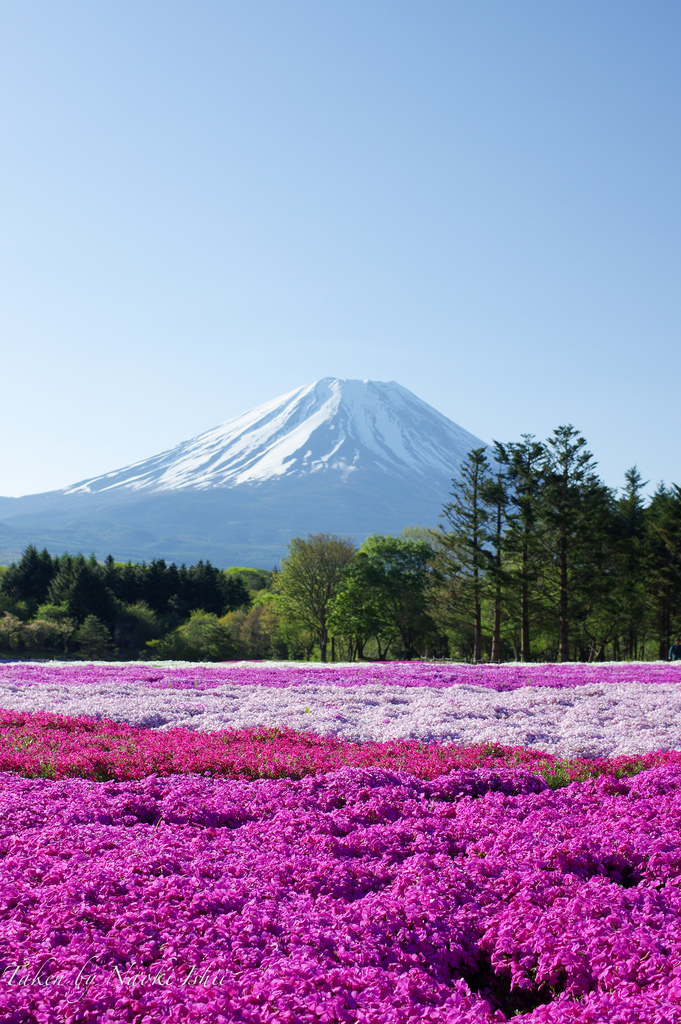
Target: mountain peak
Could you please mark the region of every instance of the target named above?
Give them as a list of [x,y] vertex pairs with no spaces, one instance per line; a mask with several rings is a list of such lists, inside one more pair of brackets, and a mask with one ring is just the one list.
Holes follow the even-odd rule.
[[101,559],[111,552],[119,560],[143,561],[154,557],[189,563],[208,558],[217,566],[246,565],[269,568],[284,555],[290,538],[324,531],[352,537],[359,543],[371,533],[396,534],[412,523],[434,527],[467,452],[484,443],[396,383],[325,377],[248,411],[151,458],[58,491],[0,500],[0,557],[16,559],[28,542],[55,552],[91,550]]
[[67,487],[66,494],[112,491],[150,491],[197,490],[257,485],[278,479],[325,473],[346,482],[350,477],[378,471],[394,477],[437,476],[452,479],[467,451],[484,443],[432,408],[398,383],[325,377],[256,407],[166,451],[141,462]]

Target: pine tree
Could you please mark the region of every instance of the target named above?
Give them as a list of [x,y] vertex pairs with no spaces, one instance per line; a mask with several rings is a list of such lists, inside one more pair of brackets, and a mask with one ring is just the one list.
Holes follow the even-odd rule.
[[645,549],[646,571],[646,586],[649,596],[654,633],[656,637],[659,659],[666,659],[671,635],[676,632],[681,615],[681,487],[674,485],[669,489],[660,483],[646,511],[646,534]]
[[40,554],[34,544],[29,544],[23,553],[18,563],[12,563],[2,577],[1,588],[3,593],[7,594],[14,602],[25,601],[36,607],[46,601],[50,585],[57,571],[57,560],[52,558],[46,548]]
[[81,657],[87,660],[96,660],[104,658],[112,646],[110,633],[104,624],[94,615],[88,615],[76,633],[75,638],[80,646]]
[[519,610],[520,640],[520,656],[523,661],[531,661],[531,632],[532,610],[539,571],[538,500],[543,467],[547,455],[545,445],[534,440],[533,435],[524,434],[521,442],[504,444],[496,443],[495,458],[505,467],[508,493],[508,514],[509,525],[505,542],[508,566],[506,576],[509,587],[516,599]]
[[616,587],[623,630],[624,652],[626,659],[636,659],[639,649],[641,627],[645,624],[646,601],[644,571],[646,516],[642,492],[647,482],[643,482],[637,467],[633,467],[625,472],[625,486],[617,504],[620,546]]
[[599,531],[609,527],[605,520],[611,496],[609,490],[598,480],[592,455],[586,448],[586,441],[572,425],[557,427],[548,441],[538,508],[546,530],[549,581],[555,595],[558,623],[558,661],[570,661],[570,645],[571,613],[577,610],[578,601],[590,587],[598,586],[600,581],[596,574],[597,564],[601,551]]
[[506,475],[502,468],[503,464],[497,457],[502,454],[502,446],[495,444],[495,460],[497,464],[497,473],[482,488],[482,497],[487,507],[489,520],[487,539],[490,546],[490,560],[488,566],[488,572],[493,605],[492,645],[490,659],[494,663],[499,663],[501,659],[502,592],[506,577],[503,565],[503,553],[505,546],[505,532],[509,502]]
[[449,531],[440,523],[440,539],[442,552],[441,569],[453,606],[473,621],[473,662],[480,662],[482,658],[482,601],[485,578],[490,562],[490,553],[487,545],[489,518],[489,510],[484,495],[491,478],[489,462],[485,454],[486,449],[482,447],[471,451],[462,465],[459,479],[453,479],[452,500],[444,505],[441,517],[449,524]]
[[65,554],[59,560],[59,568],[51,584],[48,596],[53,603],[66,605],[68,614],[82,623],[89,614],[105,621],[112,623],[115,617],[115,603],[114,598],[105,581],[105,568],[98,564],[94,554],[87,560],[80,554],[74,557]]

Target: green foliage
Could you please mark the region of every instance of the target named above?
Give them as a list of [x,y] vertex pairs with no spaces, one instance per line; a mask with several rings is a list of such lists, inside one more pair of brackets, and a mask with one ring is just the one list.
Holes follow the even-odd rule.
[[532,434],[524,434],[520,442],[503,444],[495,443],[494,458],[504,471],[506,527],[503,540],[504,550],[501,568],[502,598],[504,609],[513,625],[515,656],[527,662],[532,656],[532,628],[541,628],[543,608],[538,598],[538,591],[542,558],[542,526],[539,520],[537,500],[543,477],[543,468],[547,460],[547,450],[544,444],[535,440]]
[[89,615],[111,624],[115,617],[115,604],[113,595],[106,582],[104,570],[93,554],[88,560],[81,554],[76,556],[64,555],[58,561],[58,569],[49,587],[48,596],[50,603],[66,605],[69,615],[82,624]]
[[[599,777],[604,770],[598,765],[591,766],[587,764],[583,764],[577,768],[569,759],[557,759],[553,764],[539,768],[538,772],[545,780],[549,788],[555,791],[569,785],[574,782],[580,782]],[[634,760],[613,770],[612,773],[615,778],[627,778],[632,777],[646,770],[649,766],[643,758],[639,760]]]
[[133,604],[122,604],[117,611],[114,633],[114,640],[120,656],[127,660],[136,660],[144,652],[148,641],[160,638],[163,632],[163,625],[158,614],[154,611],[144,602],[140,601]]
[[645,582],[648,616],[648,627],[653,639],[656,655],[661,658],[666,658],[670,637],[678,633],[681,620],[681,488],[677,485],[667,488],[661,484],[656,491],[646,513],[647,530],[644,540],[645,563],[647,571]]
[[149,641],[146,646],[155,659],[173,659],[195,661],[222,661],[237,658],[239,652],[231,630],[221,622],[215,614],[199,609],[192,612],[189,621],[163,638]]
[[18,618],[23,622],[28,622],[34,613],[35,609],[35,601],[20,600],[13,603],[12,608]]
[[366,540],[345,575],[342,587],[334,603],[331,621],[333,629],[352,638],[355,653],[362,658],[369,638],[376,640],[379,657],[385,657],[391,647],[399,658],[412,659],[429,641],[434,641],[437,635],[436,627],[427,609],[426,589],[433,575],[431,564],[434,555],[433,548],[427,541],[377,535],[373,535]]
[[22,644],[22,630],[23,624],[19,618],[6,611],[0,619],[0,649],[13,652],[19,650]]
[[478,661],[666,658],[671,638],[681,631],[681,487],[660,485],[647,505],[643,497],[644,484],[636,467],[628,470],[619,496],[601,482],[583,437],[570,425],[557,428],[545,443],[523,434],[521,441],[471,451],[444,505],[440,529],[407,528],[400,538],[372,535],[357,553],[351,540],[322,533],[292,540],[280,572],[245,568],[217,569],[207,561],[179,568],[160,559],[139,565],[66,554],[56,557],[29,545],[18,562],[0,570],[0,651],[15,657],[44,655],[135,658],[141,656],[218,660],[237,658],[341,659],[446,656]]
[[95,660],[104,658],[112,649],[111,636],[105,625],[94,615],[87,615],[74,637],[80,648],[80,656],[85,660]]
[[[249,609],[242,608],[228,613],[219,620],[230,632],[239,657],[251,659],[280,659],[289,657],[289,645],[286,638],[286,630],[282,628],[282,617],[279,600],[276,595],[261,590],[256,595],[252,605]],[[295,657],[296,653],[291,653],[290,657]]]
[[22,632],[22,641],[26,650],[39,653],[56,651],[61,649],[63,645],[62,623],[49,619],[37,618],[23,625]]
[[72,619],[64,618],[59,620],[40,616],[26,622],[10,613],[5,613],[0,619],[0,650],[12,653],[25,652],[30,655],[66,653],[69,647],[69,642],[76,629],[76,624]]
[[482,604],[485,593],[486,574],[490,568],[492,558],[488,543],[491,510],[486,496],[492,480],[490,465],[483,447],[471,451],[461,467],[460,478],[452,480],[451,500],[443,505],[442,517],[450,529],[441,524],[438,566],[439,577],[445,583],[438,591],[440,603],[440,621],[447,625],[462,628],[472,636],[472,659],[478,663],[482,656]]
[[448,636],[450,653],[473,660],[507,657],[525,660],[601,660],[607,658],[666,657],[670,640],[681,621],[681,487],[660,487],[647,507],[643,503],[641,477],[635,467],[627,472],[623,492],[619,498],[599,480],[585,441],[572,426],[558,427],[544,445],[525,434],[519,444],[494,444],[494,458],[500,469],[496,477],[486,474],[480,450],[472,451],[443,514],[452,529],[442,530],[435,549],[442,582],[433,592],[432,614]]
[[49,620],[57,622],[61,622],[69,618],[69,612],[67,603],[55,604],[47,602],[39,606],[37,610],[37,618]]
[[538,510],[543,522],[547,556],[544,561],[544,583],[547,595],[553,607],[558,631],[558,657],[560,661],[571,660],[570,638],[571,626],[576,617],[583,617],[594,596],[593,592],[608,561],[607,537],[614,495],[596,478],[592,454],[586,449],[586,442],[572,425],[557,427],[547,444],[547,454],[538,501]]
[[26,601],[35,607],[46,600],[48,592],[54,573],[54,561],[46,549],[39,553],[34,545],[29,545],[24,552],[19,562],[11,565],[5,570],[0,578],[0,589],[15,601]]
[[[120,657],[135,658],[146,650],[146,644],[180,627],[189,616],[191,609],[200,607],[216,616],[238,608],[248,609],[251,597],[243,575],[249,578],[254,593],[268,584],[272,574],[262,570],[223,572],[204,560],[191,567],[170,565],[160,558],[148,564],[118,563],[110,554],[102,564],[94,557],[66,554],[56,558],[29,545],[19,562],[5,569],[0,576],[0,615],[7,611],[11,617],[0,636],[0,648],[37,653],[50,651],[68,654],[71,640],[78,646],[73,635],[91,614],[102,623],[110,634],[104,653],[111,655],[111,634]],[[97,657],[98,644],[87,641],[89,657]],[[14,625],[15,620],[31,628]],[[191,657],[191,645],[185,645]]]
[[273,572],[269,570],[251,568],[233,567],[224,571],[228,578],[234,577],[240,579],[249,595],[265,590],[268,590],[272,584]]
[[251,598],[251,594],[243,578],[237,574],[229,573],[222,573],[222,581],[221,585],[222,597],[222,611],[246,607],[250,604]]
[[320,658],[323,663],[327,658],[329,616],[333,602],[341,587],[345,572],[355,557],[355,545],[351,540],[324,533],[309,535],[306,539],[295,538],[290,542],[288,554],[282,561],[282,569],[274,584],[274,588],[283,598],[281,606],[286,618],[299,635],[314,636],[319,646]]

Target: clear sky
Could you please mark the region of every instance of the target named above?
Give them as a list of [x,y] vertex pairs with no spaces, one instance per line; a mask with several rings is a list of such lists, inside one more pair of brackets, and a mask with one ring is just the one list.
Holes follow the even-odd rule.
[[58,0],[0,0],[0,431],[0,495],[17,495],[54,489],[150,456],[273,397],[324,376],[395,380],[479,437],[509,441],[571,422],[585,435],[605,481],[615,487],[634,462],[650,482],[681,482],[680,426],[681,6],[677,0],[465,0]]

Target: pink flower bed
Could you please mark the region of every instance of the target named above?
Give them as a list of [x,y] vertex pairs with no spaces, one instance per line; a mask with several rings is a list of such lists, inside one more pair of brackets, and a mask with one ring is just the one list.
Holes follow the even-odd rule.
[[527,686],[561,688],[612,682],[660,683],[681,681],[681,663],[645,662],[634,663],[469,665],[412,662],[402,663],[308,664],[268,663],[178,664],[172,663],[42,663],[18,662],[0,665],[0,680],[29,686],[58,682],[68,685],[91,684],[115,680],[124,683],[133,682],[149,688],[209,689],[226,683],[280,688],[311,683],[342,686],[384,685],[443,688],[458,684],[481,686],[499,691],[513,690]]
[[231,782],[191,776],[102,784],[74,779],[56,782],[3,775],[0,802],[0,896],[5,910],[0,923],[0,1020],[14,1024],[75,1024],[79,1022],[307,1022],[498,1024],[517,1015],[529,1024],[681,1022],[681,770],[660,766],[627,781],[601,778],[554,792],[524,770],[462,770],[427,782],[405,773],[350,768],[298,781]]
[[631,757],[558,759],[544,752],[491,744],[466,747],[409,741],[351,743],[332,737],[298,733],[288,729],[232,730],[204,733],[181,728],[161,731],[83,717],[73,718],[51,713],[15,713],[0,710],[0,771],[15,772],[25,776],[58,779],[77,777],[103,781],[140,779],[149,774],[164,775],[194,773],[234,779],[295,778],[334,771],[347,766],[405,771],[419,778],[431,779],[455,769],[518,767],[542,776],[554,787],[605,773],[617,776],[630,775],[657,764],[681,765],[681,752],[667,751]]
[[[676,722],[678,667],[665,665],[525,666],[374,665],[370,666],[13,664],[0,666],[0,937],[0,1021],[4,1024],[153,1024],[164,1021],[216,1024],[410,1024],[500,1024],[511,1019],[544,1024],[681,1024],[681,763]],[[594,750],[615,749],[610,732],[635,753],[616,757],[563,756],[493,741],[464,745],[428,741],[439,714],[442,722],[475,719],[493,736],[508,735],[510,715],[527,719],[543,737],[542,719],[572,715],[570,729]],[[266,726],[224,729],[224,717],[295,714],[318,732]],[[324,732],[366,705],[363,743]],[[383,720],[392,714],[413,738],[378,741]],[[78,713],[55,714],[54,706],[77,708]],[[129,715],[151,727],[127,724]],[[175,727],[181,713],[190,726]]]

